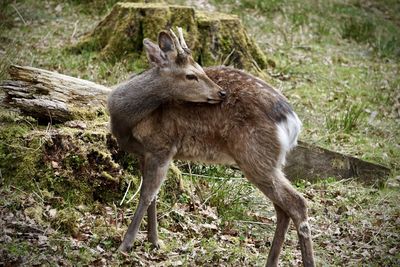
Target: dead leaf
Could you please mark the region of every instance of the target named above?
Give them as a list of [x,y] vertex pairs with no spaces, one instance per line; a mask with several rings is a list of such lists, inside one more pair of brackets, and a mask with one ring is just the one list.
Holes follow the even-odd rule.
[[39,235],[38,238],[38,244],[41,245],[45,244],[48,240],[48,237],[43,235]]

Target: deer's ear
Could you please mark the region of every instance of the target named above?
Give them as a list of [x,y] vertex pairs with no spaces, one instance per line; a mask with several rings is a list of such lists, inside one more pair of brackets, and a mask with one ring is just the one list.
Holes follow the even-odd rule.
[[167,32],[163,31],[162,30],[159,34],[158,39],[158,43],[160,48],[164,53],[168,53],[176,51],[175,50],[175,46],[172,37]]
[[166,63],[167,60],[165,54],[160,50],[159,46],[148,39],[147,38],[143,40],[143,44],[146,51],[147,56],[149,61],[152,65],[161,67],[162,66]]

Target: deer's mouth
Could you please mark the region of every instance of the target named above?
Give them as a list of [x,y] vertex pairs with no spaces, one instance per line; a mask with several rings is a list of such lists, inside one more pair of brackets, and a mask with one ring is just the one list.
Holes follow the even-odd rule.
[[207,101],[207,103],[212,104],[216,104],[221,102],[223,100],[219,99],[214,99],[208,98]]

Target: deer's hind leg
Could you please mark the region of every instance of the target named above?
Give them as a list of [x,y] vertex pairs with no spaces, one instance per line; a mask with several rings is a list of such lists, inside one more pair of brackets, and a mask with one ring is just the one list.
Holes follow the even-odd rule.
[[[123,240],[119,248],[119,250],[123,252],[127,252],[131,248],[136,237],[139,229],[140,224],[143,218],[145,213],[148,209],[151,203],[154,201],[164,179],[165,179],[166,175],[171,159],[171,157],[161,156],[147,155],[143,162],[143,181],[141,190],[140,194],[139,203],[131,223],[128,228]],[[154,227],[154,222],[148,222]],[[151,207],[150,213],[153,214],[153,211]],[[155,231],[157,230],[153,228],[151,232]],[[155,211],[155,205],[154,208]]]
[[274,204],[275,209],[277,216],[277,224],[272,244],[268,257],[267,264],[267,266],[278,266],[279,258],[283,245],[285,238],[286,233],[288,229],[290,221],[290,218],[283,209],[281,209],[278,205]]
[[262,175],[252,172],[250,172],[249,180],[254,184],[274,203],[277,212],[278,224],[268,260],[267,266],[277,266],[277,258],[281,249],[289,222],[287,217],[290,217],[294,223],[298,234],[299,240],[303,263],[304,267],[311,267],[315,266],[310,227],[308,223],[308,217],[306,200],[296,191],[284,176],[280,169],[274,169],[274,170],[266,172]]

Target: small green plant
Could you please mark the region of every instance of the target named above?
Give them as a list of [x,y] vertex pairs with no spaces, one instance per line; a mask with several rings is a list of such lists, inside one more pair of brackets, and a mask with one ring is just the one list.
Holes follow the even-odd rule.
[[364,109],[363,105],[353,104],[348,107],[348,109],[343,112],[339,113],[338,115],[334,114],[328,114],[326,117],[326,126],[329,131],[334,132],[341,131],[348,134],[357,129],[358,125],[359,125],[362,118]]
[[380,33],[377,36],[375,47],[376,50],[379,55],[385,57],[390,57],[391,55],[395,55],[396,57],[400,57],[400,40],[399,36],[395,35],[391,35]]
[[342,28],[342,36],[343,38],[352,39],[358,42],[365,42],[369,40],[374,37],[375,33],[376,26],[374,22],[369,18],[367,17],[363,17],[355,16],[351,15],[351,16],[345,19]]
[[358,124],[362,117],[363,111],[364,109],[362,105],[351,105],[347,111],[346,111],[342,117],[341,122],[341,126],[344,132],[349,133],[354,129],[356,129]]

